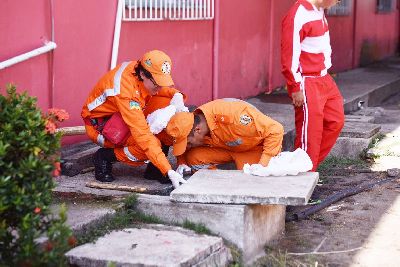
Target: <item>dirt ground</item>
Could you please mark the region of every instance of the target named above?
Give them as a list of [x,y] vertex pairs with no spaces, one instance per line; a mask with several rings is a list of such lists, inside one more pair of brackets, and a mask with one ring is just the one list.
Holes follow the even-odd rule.
[[[345,198],[314,214],[304,220],[287,222],[284,237],[272,248],[266,248],[267,255],[257,261],[256,266],[378,266],[400,266],[400,176],[398,173],[393,180],[374,187],[370,190]],[[382,126],[380,140],[373,144],[374,160],[365,160],[348,161],[341,159],[325,163],[325,169],[320,173],[322,178],[311,198],[315,203],[321,201],[333,194],[346,189],[380,181],[388,178],[386,170],[392,168],[400,168],[400,94],[391,98],[379,107],[367,107],[355,114],[374,116],[375,122]],[[288,207],[287,211],[288,215],[307,209],[312,206],[308,205],[301,207]]]

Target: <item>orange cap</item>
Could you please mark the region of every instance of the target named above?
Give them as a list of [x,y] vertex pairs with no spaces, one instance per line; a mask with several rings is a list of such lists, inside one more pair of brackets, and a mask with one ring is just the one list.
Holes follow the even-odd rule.
[[163,52],[158,50],[153,50],[144,54],[141,60],[142,66],[151,73],[157,85],[162,86],[173,86],[174,83],[170,74],[172,67],[172,63],[170,57]]
[[194,117],[193,113],[189,112],[178,112],[171,118],[167,126],[166,130],[168,134],[174,138],[173,143],[173,155],[177,156],[181,155],[185,152],[187,145],[187,138],[191,131],[193,127],[194,121]]

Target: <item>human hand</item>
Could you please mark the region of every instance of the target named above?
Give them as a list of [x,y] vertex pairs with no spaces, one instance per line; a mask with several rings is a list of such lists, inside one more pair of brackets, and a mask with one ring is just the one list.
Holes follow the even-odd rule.
[[294,106],[297,107],[301,107],[304,103],[304,96],[302,91],[300,91],[292,93],[292,101]]
[[176,111],[179,112],[187,112],[189,111],[188,108],[184,105],[183,96],[181,93],[175,93],[170,102],[170,105],[174,105],[176,107]]
[[191,171],[191,168],[185,164],[182,164],[177,167],[176,172],[183,176],[186,173]]
[[181,175],[173,170],[169,170],[167,174],[173,185],[175,189],[179,187],[181,182],[183,184],[186,183],[187,183],[187,181],[183,179],[182,175]]

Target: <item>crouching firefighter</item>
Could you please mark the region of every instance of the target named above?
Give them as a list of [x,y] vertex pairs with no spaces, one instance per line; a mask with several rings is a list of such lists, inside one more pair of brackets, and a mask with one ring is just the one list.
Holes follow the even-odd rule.
[[145,53],[140,60],[123,63],[107,73],[101,78],[90,93],[83,107],[81,115],[85,123],[86,133],[92,141],[102,147],[94,155],[93,160],[95,168],[95,178],[101,182],[111,182],[115,180],[112,174],[112,163],[116,161],[123,162],[132,166],[137,166],[147,163],[149,159],[160,171],[164,176],[169,178],[175,188],[185,181],[182,176],[173,170],[166,156],[162,151],[160,142],[150,131],[143,110],[153,95],[157,94],[161,90],[172,98],[179,91],[170,87],[174,85],[171,75],[172,64],[168,55],[161,51],[155,50]]

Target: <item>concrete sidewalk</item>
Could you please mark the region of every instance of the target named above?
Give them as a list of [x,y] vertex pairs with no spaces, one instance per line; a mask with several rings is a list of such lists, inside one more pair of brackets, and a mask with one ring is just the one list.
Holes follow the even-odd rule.
[[[363,68],[359,68],[336,74],[335,79],[344,99],[344,103],[345,113],[348,114],[357,110],[362,106],[377,106],[393,94],[400,92],[400,57],[392,57],[385,60],[375,63]],[[278,121],[284,126],[285,131],[284,150],[291,150],[292,141],[294,138],[294,110],[288,97],[286,92],[277,91],[271,94],[263,94],[250,98],[246,100],[254,105],[265,114]]]

